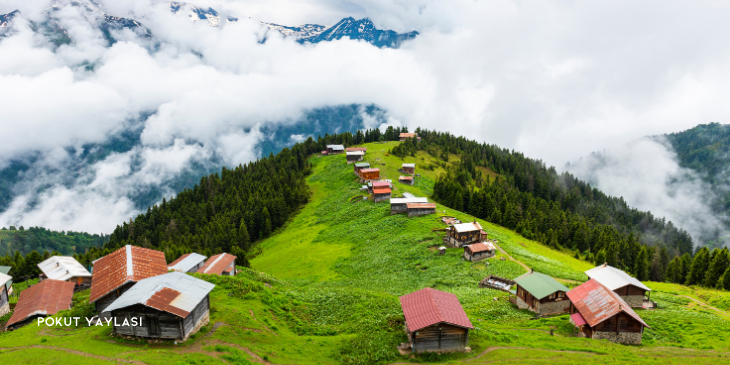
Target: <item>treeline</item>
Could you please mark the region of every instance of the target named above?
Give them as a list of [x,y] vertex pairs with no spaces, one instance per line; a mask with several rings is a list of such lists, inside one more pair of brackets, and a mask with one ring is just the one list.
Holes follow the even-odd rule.
[[666,280],[670,282],[687,285],[698,285],[703,287],[730,290],[730,253],[727,247],[722,249],[715,248],[711,251],[706,247],[702,247],[692,258],[689,254],[685,254],[680,257],[676,257],[668,264],[666,272]]
[[31,227],[27,229],[21,226],[17,228],[13,226],[8,227],[3,227],[0,231],[0,256],[12,256],[17,250],[21,255],[25,255],[33,251],[41,252],[48,251],[56,251],[66,255],[72,255],[75,253],[84,253],[88,248],[95,247],[100,247],[109,240],[109,235],[90,234],[85,232],[63,231],[59,232],[40,227]]

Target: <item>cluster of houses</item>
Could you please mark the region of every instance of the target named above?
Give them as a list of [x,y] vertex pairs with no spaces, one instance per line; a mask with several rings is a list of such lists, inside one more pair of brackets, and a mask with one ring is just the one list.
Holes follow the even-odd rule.
[[[40,282],[21,292],[18,302],[6,326],[7,330],[16,329],[32,322],[39,317],[49,316],[71,308],[74,291],[91,288],[89,302],[94,304],[100,318],[114,318],[113,332],[119,335],[153,339],[185,340],[209,322],[210,294],[215,285],[186,274],[193,273],[236,276],[235,256],[225,253],[208,257],[195,253],[186,254],[167,265],[164,253],[156,250],[127,245],[93,262],[92,274],[72,257],[54,256],[37,265],[43,273]],[[4,284],[0,292],[0,315],[7,313],[7,288]],[[6,282],[11,277],[0,272],[0,282]]]

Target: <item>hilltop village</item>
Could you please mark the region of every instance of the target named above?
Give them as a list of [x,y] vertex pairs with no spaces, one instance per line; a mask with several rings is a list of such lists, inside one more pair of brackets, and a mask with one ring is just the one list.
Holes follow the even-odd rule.
[[[239,274],[236,264],[237,257],[226,252],[207,257],[195,252],[187,253],[170,262],[162,251],[128,245],[94,261],[88,268],[69,256],[52,256],[38,265],[42,273],[38,282],[19,293],[13,291],[13,278],[7,274],[8,268],[0,268],[0,316],[12,313],[3,328],[7,331],[15,331],[72,307],[74,294],[87,291],[95,312],[91,324],[111,320],[113,336],[144,341],[173,341],[177,344],[188,341],[211,321],[211,312],[215,306],[210,296],[216,285],[207,280],[207,275],[234,277]],[[651,289],[624,271],[605,263],[586,271],[587,281],[570,283],[533,270],[512,279],[491,275],[473,283],[474,288],[489,288],[507,293],[512,311],[531,311],[536,319],[567,315],[567,319],[574,328],[574,336],[640,346],[645,329],[650,328],[640,315],[641,311],[657,309],[657,304],[650,299]],[[458,260],[488,266],[495,261],[505,260],[499,240],[495,239],[475,220],[465,221],[440,213],[436,203],[407,192],[403,189],[418,184],[421,177],[416,163],[401,163],[397,176],[386,175],[378,166],[384,165],[379,158],[368,159],[368,148],[327,145],[316,158],[341,159],[343,165],[351,166],[353,190],[360,192],[347,203],[360,204],[390,205],[389,214],[436,222],[440,242],[434,253],[445,258],[456,259],[446,251],[459,251]],[[402,354],[471,352],[470,333],[478,329],[469,317],[455,294],[429,287],[425,287],[399,297],[406,341],[399,344],[398,351]],[[420,140],[416,133],[400,133],[400,141]]]

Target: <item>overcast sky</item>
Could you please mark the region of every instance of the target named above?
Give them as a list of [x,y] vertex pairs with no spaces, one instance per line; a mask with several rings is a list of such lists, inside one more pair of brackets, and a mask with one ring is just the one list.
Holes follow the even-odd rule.
[[[109,49],[94,24],[93,16],[74,7],[62,7],[56,17],[74,42],[56,49],[43,37],[32,32],[27,20],[41,20],[50,1],[1,0],[0,14],[19,8],[23,14],[10,35],[0,40],[0,126],[7,137],[0,144],[0,168],[13,158],[40,150],[47,165],[62,166],[70,157],[64,147],[102,142],[125,128],[142,112],[154,113],[143,126],[142,145],[126,155],[113,156],[83,172],[75,187],[57,187],[37,197],[42,204],[31,209],[31,195],[20,194],[9,211],[0,214],[0,225],[13,223],[109,232],[115,224],[137,212],[125,198],[128,191],[149,184],[161,184],[182,171],[188,163],[216,153],[225,157],[227,164],[236,165],[256,157],[257,125],[294,119],[304,110],[329,105],[372,102],[387,111],[392,124],[443,130],[520,151],[560,168],[594,151],[618,149],[643,136],[679,131],[701,123],[729,121],[730,49],[727,45],[729,3],[714,1],[451,1],[201,0],[192,3],[237,16],[241,21],[216,28],[190,21],[185,14],[172,14],[163,2],[147,0],[100,0],[110,14],[138,19],[162,42],[157,47],[129,32],[116,35],[122,40]],[[273,35],[264,45],[256,42],[264,32],[257,20],[293,26],[312,22],[330,26],[346,16],[370,18],[379,28],[420,32],[420,36],[397,49],[379,49],[365,43],[347,40],[305,46]],[[113,214],[102,214],[91,205],[114,206]],[[618,184],[605,183],[601,188],[619,196]],[[657,171],[656,181],[668,178],[675,170]],[[671,150],[656,157],[673,163]],[[78,204],[75,200],[107,203]],[[133,167],[142,161],[147,169]]]

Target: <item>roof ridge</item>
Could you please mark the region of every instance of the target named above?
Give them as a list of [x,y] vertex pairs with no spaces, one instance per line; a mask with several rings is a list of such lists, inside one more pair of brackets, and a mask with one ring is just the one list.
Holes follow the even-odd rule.
[[216,258],[208,267],[207,266],[203,272],[207,274],[208,270],[212,267],[220,260],[226,255],[226,253],[222,253],[220,254],[219,254],[218,258]]
[[439,324],[441,322],[445,322],[441,313],[438,306],[437,306],[433,297],[433,289],[429,287],[427,293],[429,294],[429,298],[439,320]]

